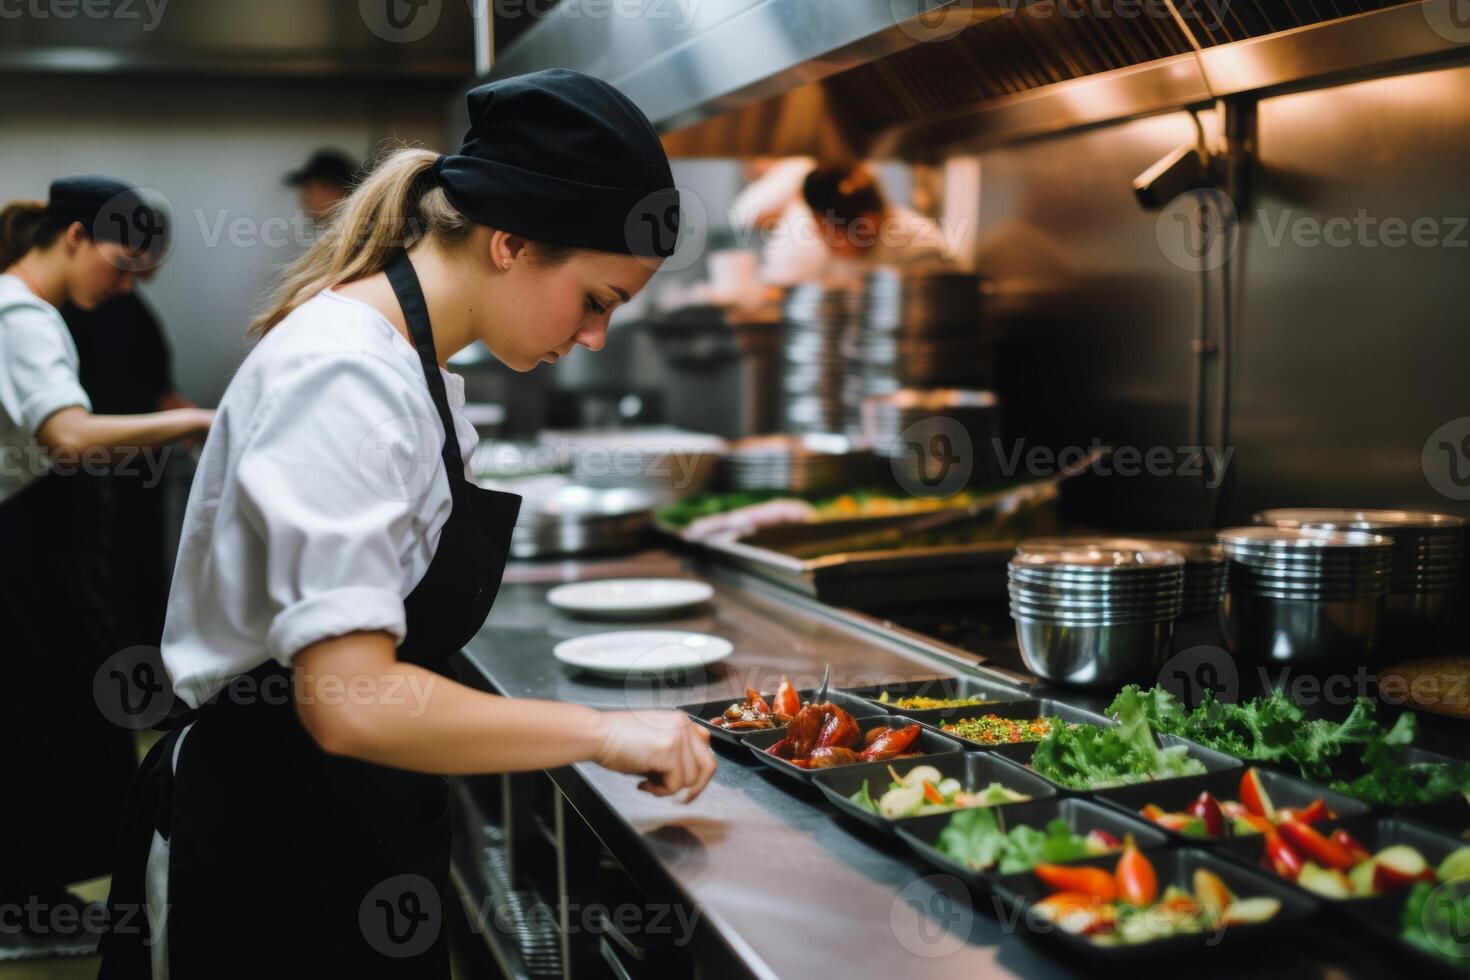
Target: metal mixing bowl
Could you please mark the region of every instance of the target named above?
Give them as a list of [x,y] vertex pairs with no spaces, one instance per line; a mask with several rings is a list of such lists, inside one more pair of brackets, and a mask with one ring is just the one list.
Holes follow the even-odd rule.
[[1094,625],[1070,625],[1014,616],[1018,641],[1025,666],[1038,676],[1055,683],[1112,688],[1131,682],[1151,682],[1156,679],[1169,653],[1174,631],[1173,621],[1121,623]]
[[1254,663],[1308,665],[1347,670],[1370,663],[1376,645],[1386,600],[1383,593],[1332,599],[1293,598],[1252,594],[1232,587],[1227,591],[1221,608],[1222,630],[1232,654],[1243,661]]

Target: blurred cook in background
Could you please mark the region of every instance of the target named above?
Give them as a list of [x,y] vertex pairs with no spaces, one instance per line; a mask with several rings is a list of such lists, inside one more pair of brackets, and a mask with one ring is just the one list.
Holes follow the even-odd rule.
[[[54,180],[47,201],[13,201],[0,209],[0,537],[7,559],[0,563],[0,647],[7,698],[0,710],[0,742],[6,779],[6,804],[0,808],[0,900],[11,908],[35,904],[51,913],[70,906],[81,916],[82,902],[66,886],[110,872],[128,781],[136,766],[132,734],[101,711],[93,686],[106,659],[116,652],[108,613],[107,486],[91,469],[134,452],[205,432],[214,418],[206,409],[180,409],[136,415],[97,415],[79,379],[79,356],[59,309],[69,303],[88,310],[130,290],[153,245],[152,210],[131,186],[109,177],[89,176]],[[0,959],[84,952],[96,937],[44,927],[56,918],[46,915],[38,932],[30,915],[0,931]]]
[[[112,415],[136,415],[170,409],[198,407],[177,392],[172,373],[170,348],[153,310],[135,288],[88,310],[69,302],[61,310],[80,357],[79,378],[95,412]],[[108,481],[112,504],[110,549],[112,610],[117,648],[160,645],[168,588],[169,561],[165,555],[165,489],[162,479],[167,450],[142,455],[98,478]],[[152,280],[168,253],[171,230],[163,211],[154,210],[152,244],[134,276],[135,283]]]
[[940,268],[950,261],[950,251],[938,224],[909,208],[889,202],[872,167],[862,162],[822,165],[808,157],[782,159],[762,165],[760,175],[737,196],[731,207],[732,221],[739,227],[758,230],[764,247],[761,271],[762,281],[781,286],[852,277],[876,266]]
[[316,224],[321,225],[327,220],[333,207],[347,196],[359,177],[360,166],[346,154],[335,149],[325,148],[315,152],[302,167],[287,174],[284,180],[285,184],[298,190],[301,207],[310,214]]

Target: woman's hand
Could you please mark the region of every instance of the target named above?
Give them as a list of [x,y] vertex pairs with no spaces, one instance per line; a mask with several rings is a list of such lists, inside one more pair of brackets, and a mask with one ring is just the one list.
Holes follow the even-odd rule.
[[657,796],[668,796],[687,788],[686,803],[696,799],[714,775],[716,762],[709,745],[709,735],[681,712],[646,710],[602,714],[603,734],[602,745],[592,761],[614,771],[648,776],[638,787]]

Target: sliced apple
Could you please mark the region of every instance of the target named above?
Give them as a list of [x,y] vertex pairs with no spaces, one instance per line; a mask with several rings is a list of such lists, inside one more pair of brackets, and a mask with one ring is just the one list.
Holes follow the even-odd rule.
[[1226,909],[1222,922],[1226,925],[1257,925],[1269,921],[1280,911],[1281,903],[1276,897],[1258,896],[1235,901]]
[[1200,793],[1191,806],[1190,813],[1203,822],[1205,832],[1209,837],[1216,838],[1225,836],[1226,832],[1225,816],[1219,801],[1207,790]]
[[1353,868],[1349,873],[1349,878],[1355,897],[1369,897],[1378,893],[1374,886],[1375,868],[1375,863],[1371,857]]
[[1250,813],[1275,822],[1275,809],[1261,780],[1259,772],[1255,767],[1249,767],[1241,778],[1240,791],[1241,801]]
[[1198,868],[1193,872],[1192,881],[1195,898],[1204,909],[1216,918],[1220,917],[1235,900],[1227,885],[1218,875],[1206,868]]
[[1406,845],[1393,845],[1379,852],[1373,859],[1374,872],[1373,884],[1376,891],[1388,891],[1405,889],[1420,881],[1434,881],[1434,874],[1421,854],[1415,849]]
[[1347,875],[1340,871],[1326,868],[1308,861],[1302,868],[1296,879],[1298,885],[1323,897],[1334,900],[1342,900],[1352,897],[1354,892],[1353,886]]

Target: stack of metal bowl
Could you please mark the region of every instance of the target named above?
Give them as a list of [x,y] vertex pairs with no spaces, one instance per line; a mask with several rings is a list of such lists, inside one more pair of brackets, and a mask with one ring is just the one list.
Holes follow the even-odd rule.
[[1016,555],[1023,555],[1086,550],[1138,551],[1164,550],[1179,554],[1184,560],[1184,594],[1181,618],[1205,615],[1216,616],[1222,598],[1226,574],[1226,564],[1221,547],[1213,543],[1141,538],[1083,536],[1034,537],[1017,545]]
[[1233,653],[1248,661],[1351,669],[1368,663],[1378,639],[1389,579],[1391,541],[1387,537],[1365,533],[1262,526],[1222,530],[1217,537],[1229,561],[1222,627]]
[[1384,610],[1383,635],[1398,644],[1410,646],[1435,640],[1463,580],[1465,521],[1459,517],[1428,512],[1318,508],[1284,508],[1264,511],[1255,515],[1256,523],[1280,527],[1361,532],[1386,536],[1392,541],[1388,593]]
[[1035,674],[1052,682],[1105,687],[1155,678],[1167,657],[1184,598],[1184,559],[1178,552],[1150,549],[1096,549],[1048,551],[1018,555],[1009,564],[1010,607],[1024,663]]
[[651,512],[658,501],[655,494],[645,489],[593,487],[577,483],[566,475],[550,474],[508,479],[480,479],[479,485],[522,495],[522,506],[511,540],[511,556],[523,559],[596,553],[612,553],[633,550],[641,543],[644,533],[651,525]]
[[845,337],[860,324],[864,304],[863,289],[855,287],[826,288],[818,284],[801,284],[789,290],[784,305],[785,329],[783,382],[785,427],[792,432],[844,432],[845,420],[844,395],[846,364],[843,347]]
[[[971,483],[982,483],[997,479],[1000,467],[992,441],[1002,437],[1002,421],[999,400],[993,392],[967,389],[902,389],[890,395],[869,397],[862,403],[862,437],[876,455],[892,460],[895,474],[901,481],[927,479],[923,468],[932,455],[968,451],[972,465]],[[933,445],[934,438],[941,435],[949,439],[949,447]],[[954,444],[961,431],[969,441],[969,447]],[[921,443],[922,451],[916,451],[913,441]]]
[[874,456],[843,436],[832,434],[785,435],[751,437],[735,442],[722,462],[723,485],[736,490],[771,489],[801,493],[815,493],[865,485],[872,482],[874,475]]

